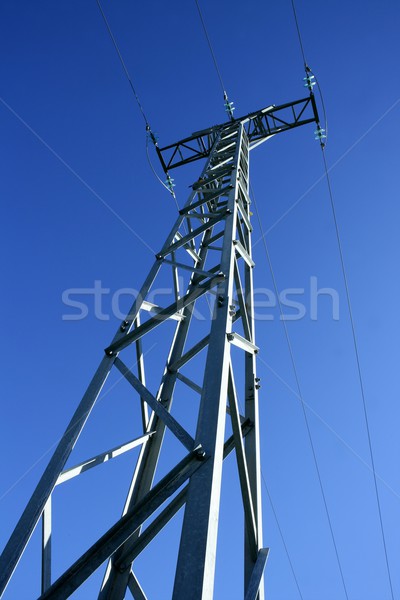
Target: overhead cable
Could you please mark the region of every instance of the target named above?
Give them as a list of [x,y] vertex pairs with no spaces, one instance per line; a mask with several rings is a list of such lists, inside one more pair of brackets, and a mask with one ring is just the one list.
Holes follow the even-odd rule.
[[[267,495],[277,527],[288,561],[293,577],[295,584],[299,594],[300,600],[304,600],[300,587],[298,579],[295,572],[294,567],[284,535],[278,517],[271,495],[269,491],[263,471],[261,467],[260,468],[261,478]],[[239,398],[239,407],[242,413],[244,413],[242,405]]]
[[[381,534],[390,591],[392,600],[394,600],[394,593],[386,543],[381,506],[375,468],[375,463],[370,430],[369,419],[365,395],[365,390],[362,373],[359,353],[352,308],[341,240],[329,172],[327,165],[325,150],[326,142],[321,138],[325,137],[319,123],[317,123],[317,139],[319,138],[323,159],[325,175],[327,183],[338,248],[342,273],[343,277],[352,335],[357,368],[357,372],[362,400],[363,410],[373,477]],[[294,0],[291,0],[292,7],[302,56],[306,73],[312,73],[305,56],[304,46],[297,16]],[[327,131],[327,119],[324,101],[320,86],[317,79],[314,74],[321,99],[326,126]]]
[[208,45],[212,58],[219,81],[222,89],[223,94],[225,110],[232,121],[234,119],[233,112],[235,110],[234,103],[229,100],[228,96],[216,58],[210,38],[207,30],[200,6],[198,0],[195,0],[195,2],[203,29]]
[[96,0],[99,9],[113,44],[130,86],[140,111],[144,119],[146,126],[150,126],[142,105],[140,101],[139,97],[134,86],[128,70],[124,61],[118,45],[112,31],[108,21],[101,5],[100,0]]
[[300,48],[301,54],[306,75],[305,79],[306,83],[305,86],[309,88],[311,95],[313,92],[312,87],[315,83],[311,83],[311,79],[314,79],[318,90],[324,115],[325,127],[323,130],[318,122],[317,124],[319,126],[320,134],[325,133],[324,137],[325,139],[324,144],[326,145],[326,140],[328,133],[328,129],[327,116],[324,99],[319,81],[317,77],[310,67],[307,61],[305,53],[304,45],[299,24],[297,13],[294,0],[291,0],[292,9]]
[[301,34],[298,20],[297,13],[294,0],[291,0],[291,3],[295,22],[298,38],[302,56],[305,69],[307,70],[308,66],[306,59],[304,47]]
[[303,396],[293,350],[284,315],[279,293],[276,279],[269,252],[264,231],[262,225],[257,203],[252,186],[251,187],[252,196],[254,203],[256,216],[261,232],[263,244],[271,276],[280,314],[280,319],[282,323],[289,352],[291,362],[301,406],[314,463],[324,506],[337,563],[346,599],[349,600],[348,594],[341,562],[332,523],[320,470],[315,447]]
[[204,19],[199,5],[198,0],[195,0],[196,5],[201,22],[203,29],[209,48],[212,58],[216,71],[218,77],[222,88],[223,94],[226,94],[226,90],[223,82],[222,77],[211,42],[210,38],[208,34]]
[[296,586],[301,600],[304,600],[294,568],[284,536],[283,531],[280,525],[277,514],[265,479],[263,472],[261,471],[262,480],[269,500],[272,511],[278,530],[289,564],[294,580]]
[[321,144],[322,155],[329,196],[335,231],[345,289],[346,299],[349,315],[358,376],[363,408],[363,411],[368,442],[369,452],[373,476],[374,486],[380,526],[382,541],[389,584],[392,600],[395,598],[389,561],[385,534],[379,493],[378,489],[374,455],[371,436],[368,412],[365,395],[365,388],[362,374],[360,358],[350,295],[347,275],[345,265],[340,233],[330,178],[329,171],[327,164],[324,146]]
[[179,212],[179,207],[177,203],[176,196],[174,190],[175,184],[174,186],[173,180],[167,171],[166,176],[167,178],[165,183],[163,182],[156,172],[151,162],[148,149],[148,140],[150,138],[154,145],[157,146],[157,139],[151,128],[142,104],[140,100],[137,92],[133,84],[132,79],[125,63],[123,57],[109,23],[102,7],[100,0],[96,0],[99,9],[105,24],[111,40],[113,44],[127,79],[136,102],[145,122],[146,130],[146,154],[149,165],[154,175],[163,186],[173,197]]

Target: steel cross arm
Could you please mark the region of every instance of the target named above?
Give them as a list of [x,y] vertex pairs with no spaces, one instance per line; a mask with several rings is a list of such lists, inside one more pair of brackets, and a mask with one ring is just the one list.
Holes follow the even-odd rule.
[[251,148],[252,142],[259,142],[279,133],[313,122],[319,122],[319,118],[314,95],[291,102],[276,106],[272,105],[246,115],[224,124],[216,125],[204,130],[196,132],[186,138],[162,148],[156,147],[161,164],[165,172],[177,167],[208,157],[214,145],[216,138],[220,131],[236,122],[243,122],[246,126],[246,131]]
[[[188,487],[187,484],[162,511],[131,545],[129,549],[120,556],[115,562],[115,566],[120,569],[129,568],[131,564],[135,559],[154,538],[167,524],[186,502],[186,498]],[[224,460],[235,448],[235,436],[231,435],[224,444],[223,456]],[[246,436],[254,425],[247,419],[241,424],[241,435],[243,439]]]
[[266,563],[269,553],[269,548],[260,548],[257,559],[255,564],[253,570],[247,590],[245,597],[245,600],[256,600],[259,592]]
[[150,319],[117,341],[114,342],[105,349],[106,356],[111,356],[118,352],[140,338],[154,328],[186,306],[193,303],[194,301],[224,280],[225,277],[222,273],[217,275],[205,283],[200,285],[173,304],[162,310],[154,317]]
[[200,191],[203,193],[203,197],[199,200],[179,210],[180,215],[186,215],[192,211],[196,208],[201,206],[206,203],[210,202],[225,194],[226,196],[232,188],[232,184],[228,184],[227,186],[220,188],[208,190],[207,188]]
[[118,521],[97,541],[68,569],[58,579],[45,593],[40,596],[40,600],[68,598],[94,571],[124,543],[142,524],[148,518],[175,492],[179,489],[196,470],[207,462],[208,457],[196,449],[190,453],[167,474],[136,506]]
[[189,243],[191,241],[205,231],[213,227],[227,216],[226,210],[222,213],[216,213],[214,218],[214,216],[205,223],[173,243],[169,246],[162,250],[160,252],[157,256],[158,259],[161,259]]
[[135,600],[147,600],[147,598],[142,589],[134,573],[132,571],[129,576],[128,587],[132,595]]
[[42,593],[50,587],[51,583],[52,561],[52,496],[50,495],[47,501],[42,514],[42,548],[41,581],[41,589]]
[[132,372],[128,368],[117,356],[115,361],[115,365],[121,373],[145,401],[176,437],[186,448],[187,450],[192,451],[194,446],[194,440],[164,407],[148,390]]
[[[56,485],[59,485],[64,482],[76,477],[84,472],[102,464],[117,457],[138,446],[143,444],[149,436],[153,435],[155,431],[151,431],[139,437],[124,444],[115,447],[83,461],[80,463],[68,469],[61,472],[57,480]],[[192,447],[187,449],[192,451],[193,444]]]

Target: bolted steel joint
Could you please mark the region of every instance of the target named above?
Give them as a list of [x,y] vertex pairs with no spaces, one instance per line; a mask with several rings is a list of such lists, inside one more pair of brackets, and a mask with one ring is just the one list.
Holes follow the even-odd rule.
[[206,458],[206,453],[201,445],[201,444],[196,448],[194,450],[195,457],[199,460],[202,461]]
[[126,328],[129,324],[130,323],[126,320],[122,321],[122,322],[120,326],[120,331],[123,332],[127,329]]
[[119,564],[119,563],[115,565],[118,571],[122,574],[129,568],[130,568],[130,565],[128,565],[125,563]]

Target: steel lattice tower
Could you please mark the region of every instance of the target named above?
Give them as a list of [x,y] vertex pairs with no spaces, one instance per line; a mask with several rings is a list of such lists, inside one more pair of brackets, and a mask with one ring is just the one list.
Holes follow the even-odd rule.
[[[253,296],[252,230],[249,191],[249,154],[251,149],[278,133],[319,120],[312,92],[309,97],[280,106],[271,106],[221,125],[212,127],[157,151],[165,171],[204,158],[207,162],[159,253],[131,309],[115,335],[8,543],[0,559],[0,595],[4,591],[36,525],[42,519],[42,600],[67,598],[103,563],[107,564],[99,599],[123,600],[128,589],[136,600],[146,599],[134,571],[134,561],[183,505],[184,515],[172,600],[212,600],[213,591],[223,459],[235,450],[244,511],[244,599],[263,600],[263,573],[268,554],[262,538],[259,407]],[[51,581],[51,499],[54,487],[136,446],[141,448],[121,518],[55,581]],[[136,439],[65,470],[65,464],[112,369],[117,369],[134,390],[142,409],[141,431]],[[148,334],[156,328],[161,337],[166,321],[176,323],[161,382],[156,395],[152,394],[146,385],[142,344]],[[172,411],[174,392],[178,381],[199,393],[200,399],[195,431],[191,434],[181,424],[179,414]],[[166,430],[174,435],[184,449],[184,457],[155,484],[156,472]],[[160,307],[148,301],[149,293],[165,269],[172,275],[174,285],[170,305]],[[192,343],[188,334],[195,328],[195,307],[202,297],[207,297],[211,308],[206,335]],[[190,362],[202,353],[205,357],[202,385],[192,380]],[[135,349],[137,360],[135,369],[128,368],[123,356],[128,347]],[[225,439],[226,418],[231,420],[232,434]],[[240,368],[241,390],[234,383]]]

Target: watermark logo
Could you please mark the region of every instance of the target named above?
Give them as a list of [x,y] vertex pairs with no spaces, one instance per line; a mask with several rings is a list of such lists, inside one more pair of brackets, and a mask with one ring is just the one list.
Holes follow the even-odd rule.
[[[254,320],[259,321],[272,321],[278,319],[288,321],[296,321],[308,318],[313,321],[317,321],[323,308],[325,316],[335,321],[339,321],[340,305],[338,290],[331,287],[319,287],[317,276],[311,276],[307,287],[300,287],[286,288],[280,291],[278,299],[274,291],[264,288],[254,288]],[[139,297],[139,291],[133,288],[121,288],[113,291],[108,287],[103,286],[101,280],[95,280],[92,287],[68,288],[62,292],[62,302],[65,307],[62,316],[63,321],[80,321],[91,315],[101,321],[109,321],[112,317],[122,321],[126,316],[127,311],[123,309],[122,305],[126,306],[127,302],[131,304]],[[156,313],[159,308],[171,304],[174,298],[174,289],[166,287],[152,289],[146,297],[146,309]],[[201,312],[197,305],[193,317],[199,320],[206,320],[210,318],[210,310]]]

